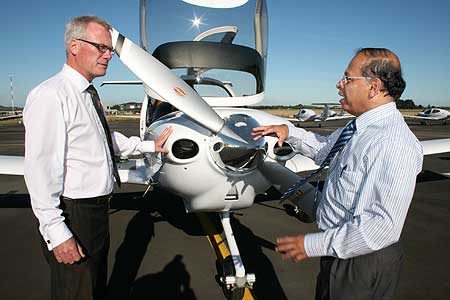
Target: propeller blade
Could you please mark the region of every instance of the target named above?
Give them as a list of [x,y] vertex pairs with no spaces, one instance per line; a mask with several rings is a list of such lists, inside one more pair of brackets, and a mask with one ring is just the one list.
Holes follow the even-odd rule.
[[[114,49],[122,62],[141,80],[162,99],[168,102],[200,124],[207,128],[213,132],[218,133],[224,125],[224,121],[195,91],[163,64],[143,49],[126,38],[116,30],[112,29],[112,41]],[[229,134],[230,130],[225,130],[224,134]],[[232,138],[240,138],[232,135]]]
[[[285,193],[288,189],[290,187],[298,181],[301,177],[287,168],[283,166],[278,162],[274,160],[269,157],[267,157],[265,161],[259,169],[263,175],[267,178],[280,193]],[[315,187],[308,183],[305,183],[301,188],[303,195],[295,200],[293,204],[300,208],[307,216],[303,221],[309,223],[315,221],[316,217],[316,207],[314,199],[315,191]],[[320,192],[318,196],[320,197]]]

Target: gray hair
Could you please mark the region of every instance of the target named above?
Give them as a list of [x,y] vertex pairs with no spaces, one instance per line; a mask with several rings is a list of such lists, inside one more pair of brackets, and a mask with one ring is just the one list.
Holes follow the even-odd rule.
[[89,23],[96,23],[102,26],[109,31],[113,28],[105,20],[99,17],[95,16],[79,16],[71,19],[66,25],[66,30],[64,36],[64,40],[66,52],[66,57],[69,52],[69,46],[70,42],[74,39],[85,38],[86,29]]

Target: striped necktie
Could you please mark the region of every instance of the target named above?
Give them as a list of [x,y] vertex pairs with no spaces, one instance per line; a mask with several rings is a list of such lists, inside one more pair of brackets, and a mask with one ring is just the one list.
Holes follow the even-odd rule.
[[89,85],[89,86],[86,90],[91,96],[93,104],[103,127],[107,141],[110,154],[113,166],[114,176],[116,182],[119,187],[121,186],[121,182],[117,166],[115,159],[113,145],[109,127],[106,120],[99,96],[96,89],[93,85]]
[[356,124],[355,119],[344,128],[339,137],[335,143],[325,159],[322,163],[319,168],[306,177],[301,179],[289,188],[283,195],[281,199],[281,203],[286,200],[290,200],[291,202],[296,203],[294,200],[304,195],[300,189],[302,185],[306,183],[311,177],[317,174],[322,171],[325,167],[329,166],[330,163],[338,152],[342,149],[351,138],[356,129]]

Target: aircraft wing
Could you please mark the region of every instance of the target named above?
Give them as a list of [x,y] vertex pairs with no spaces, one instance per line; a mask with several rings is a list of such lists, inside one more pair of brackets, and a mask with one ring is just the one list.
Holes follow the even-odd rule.
[[441,153],[450,152],[450,138],[446,138],[448,139],[440,139],[424,141],[421,141],[423,148],[424,155],[428,155]]
[[433,121],[442,120],[443,118],[430,117],[418,116],[403,115],[404,118],[415,119],[425,120],[429,120]]
[[[152,180],[153,176],[159,167],[156,163],[154,167],[151,167],[145,163],[144,159],[130,159],[122,163],[119,163],[119,174],[122,182],[126,183],[141,184],[149,184]],[[0,155],[0,174],[9,175],[24,175],[24,157],[18,156],[10,156]],[[298,154],[285,162],[285,167],[296,173],[306,171],[316,170],[319,167],[313,162],[315,161]],[[442,139],[422,141],[424,155],[429,155],[450,152],[450,138],[446,139]]]
[[[342,116],[338,116],[328,117],[324,120],[327,121],[336,120],[351,119],[356,117],[352,115],[344,115]],[[318,121],[324,121],[322,120],[315,120]]]
[[301,122],[299,119],[295,118],[285,118],[286,120],[296,122]]
[[[126,183],[141,184],[149,184],[152,180],[152,176],[155,171],[148,167],[142,159],[130,159],[123,163],[118,163],[119,170],[119,174],[122,182]],[[0,155],[0,174],[9,175],[24,175],[24,157],[20,156],[10,156]]]
[[24,167],[23,165],[24,157],[18,156],[8,156],[0,155],[0,174],[15,175],[24,175]]
[[19,115],[14,115],[4,116],[0,117],[0,121],[2,120],[6,120],[15,119],[22,118],[22,114],[17,114]]

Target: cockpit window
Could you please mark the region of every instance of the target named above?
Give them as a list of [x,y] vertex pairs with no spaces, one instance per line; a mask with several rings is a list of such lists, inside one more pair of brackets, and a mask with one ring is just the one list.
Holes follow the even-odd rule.
[[[261,101],[263,98],[267,49],[267,10],[264,0],[250,0],[246,3],[236,7],[224,9],[211,8],[193,5],[182,1],[160,1],[147,3],[144,23],[147,51],[153,55],[180,76],[195,76],[199,78],[205,77],[224,82],[232,82],[233,97],[239,97],[243,98],[241,105],[246,105],[246,101]],[[201,96],[218,98],[213,102],[222,101],[227,102],[228,92],[215,87],[204,89],[205,84],[199,90],[207,92]],[[183,54],[187,52],[194,55],[190,56]],[[199,45],[191,44],[195,42]],[[248,96],[249,100],[244,99]]]

